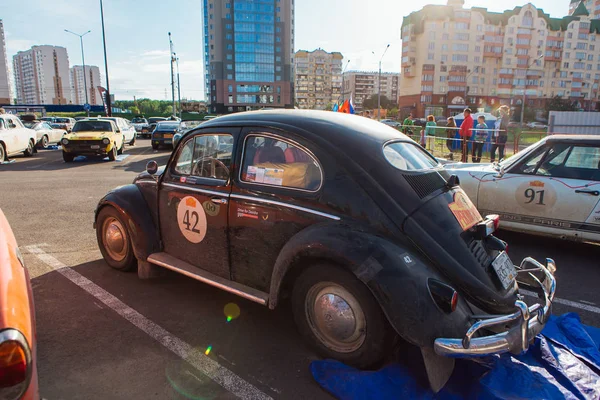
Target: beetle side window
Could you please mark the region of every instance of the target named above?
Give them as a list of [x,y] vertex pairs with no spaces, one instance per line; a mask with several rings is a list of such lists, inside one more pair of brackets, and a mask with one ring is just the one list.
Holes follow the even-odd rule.
[[179,154],[177,161],[176,160],[174,170],[177,174],[184,175],[190,175],[192,170],[192,162],[194,146],[194,139],[187,141],[182,147]]
[[206,135],[196,136],[194,140],[194,146],[191,175],[199,177],[209,178],[223,180],[229,179],[229,170],[232,158],[233,142],[233,136],[225,134],[215,134],[213,135]]
[[398,169],[405,171],[415,171],[436,168],[438,164],[437,160],[432,157],[421,148],[421,147],[409,142],[394,142],[384,146],[383,152],[386,159],[391,165]]
[[246,138],[241,174],[241,181],[249,183],[313,191],[318,190],[322,182],[322,174],[320,165],[313,156],[303,149],[289,142],[267,136],[251,135]]

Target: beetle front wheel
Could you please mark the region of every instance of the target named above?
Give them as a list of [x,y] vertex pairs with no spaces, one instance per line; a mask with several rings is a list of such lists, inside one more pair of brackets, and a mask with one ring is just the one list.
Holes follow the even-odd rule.
[[116,209],[110,206],[106,206],[99,212],[96,223],[96,227],[97,239],[100,250],[106,262],[113,268],[123,271],[129,271],[134,269],[137,265],[137,261],[134,254],[129,233],[122,217]]
[[383,360],[392,350],[394,335],[380,307],[366,286],[350,273],[338,267],[330,265],[318,265],[307,269],[295,282],[292,297],[294,316],[300,332],[316,349],[324,357],[335,359],[359,368],[371,367]]

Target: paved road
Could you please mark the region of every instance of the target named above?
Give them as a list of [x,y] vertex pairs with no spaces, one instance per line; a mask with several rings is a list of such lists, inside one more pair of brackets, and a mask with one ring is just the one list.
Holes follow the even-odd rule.
[[[63,163],[60,151],[41,151],[33,158],[16,157],[14,163],[0,166],[0,205],[10,221],[31,273],[36,303],[38,330],[40,380],[42,395],[49,399],[123,399],[144,398],[196,399],[259,398],[311,399],[330,398],[312,380],[307,366],[317,357],[301,340],[294,327],[289,307],[286,303],[273,312],[263,307],[168,271],[163,279],[140,281],[135,274],[120,273],[111,269],[102,261],[92,226],[93,211],[98,200],[110,189],[131,182],[150,159],[166,164],[170,151],[153,152],[147,140],[138,140],[138,146],[127,148],[126,157],[117,162],[90,160],[68,164]],[[597,288],[600,281],[600,248],[516,234],[500,233],[510,244],[509,253],[515,262],[528,254],[542,260],[552,256],[558,264],[558,296],[565,301],[554,308],[556,313],[578,311],[585,323],[600,326],[600,301]],[[230,303],[238,305],[241,311],[239,318],[227,323],[223,308]]]

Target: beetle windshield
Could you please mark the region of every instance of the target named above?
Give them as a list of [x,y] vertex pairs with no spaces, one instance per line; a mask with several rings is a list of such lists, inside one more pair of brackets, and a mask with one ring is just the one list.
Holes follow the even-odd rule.
[[409,142],[394,142],[384,146],[383,152],[385,157],[390,164],[396,168],[405,171],[416,171],[434,168],[438,166],[438,161],[417,145]]

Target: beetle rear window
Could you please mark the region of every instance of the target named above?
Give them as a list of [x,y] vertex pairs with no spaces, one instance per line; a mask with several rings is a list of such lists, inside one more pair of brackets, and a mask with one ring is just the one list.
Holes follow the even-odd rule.
[[405,171],[414,171],[434,168],[438,166],[438,161],[417,145],[407,142],[394,142],[384,146],[383,152],[385,157],[390,164],[396,168]]

